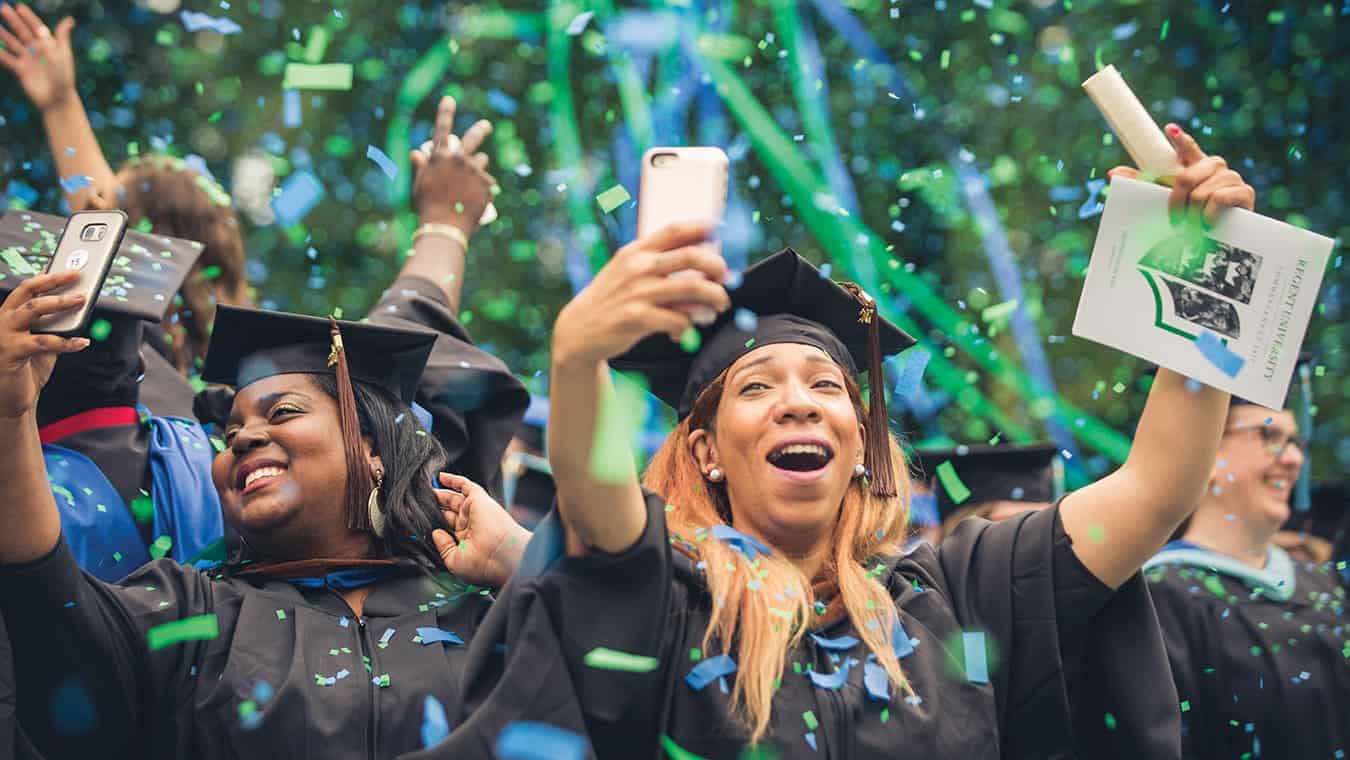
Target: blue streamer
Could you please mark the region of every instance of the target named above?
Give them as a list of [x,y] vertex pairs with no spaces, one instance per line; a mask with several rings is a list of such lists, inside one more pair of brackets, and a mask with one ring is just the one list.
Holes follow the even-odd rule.
[[423,720],[421,726],[421,736],[423,748],[428,748],[438,744],[449,735],[449,722],[443,705],[432,695],[426,695],[424,702]]
[[1236,377],[1245,363],[1241,356],[1233,352],[1212,332],[1205,330],[1198,335],[1194,342],[1196,347],[1208,361],[1229,377]]
[[887,673],[877,662],[866,662],[864,668],[864,685],[869,699],[880,702],[889,702],[890,698],[889,687],[889,679]]
[[496,760],[584,760],[587,752],[587,743],[582,735],[547,724],[528,721],[514,721],[506,726],[498,737],[495,747]]

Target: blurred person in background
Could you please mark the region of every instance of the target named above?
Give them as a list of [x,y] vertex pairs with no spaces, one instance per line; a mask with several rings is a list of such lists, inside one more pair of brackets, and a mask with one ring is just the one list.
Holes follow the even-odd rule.
[[[923,449],[915,451],[915,457],[933,493],[941,526],[938,541],[952,534],[960,523],[969,518],[978,517],[998,523],[1024,512],[1042,509],[1057,501],[1064,492],[1064,473],[1057,447],[1049,443],[1030,443],[956,447],[945,449]],[[948,461],[955,477],[950,486],[940,475],[939,468]]]
[[182,374],[195,373],[205,352],[216,303],[246,304],[250,301],[245,275],[245,254],[239,223],[229,196],[219,184],[170,155],[133,156],[115,173],[104,155],[77,90],[75,58],[70,39],[76,23],[69,16],[61,21],[53,32],[28,5],[0,4],[0,64],[10,71],[41,115],[53,158],[70,209],[119,208],[128,214],[133,229],[197,241],[205,246],[197,264],[184,283],[163,326],[148,330],[146,342],[159,356],[147,358],[147,391],[153,396],[162,370],[160,358]]

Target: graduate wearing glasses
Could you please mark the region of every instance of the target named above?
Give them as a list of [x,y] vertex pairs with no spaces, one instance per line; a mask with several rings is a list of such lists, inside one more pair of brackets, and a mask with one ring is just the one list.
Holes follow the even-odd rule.
[[1186,758],[1221,759],[1262,756],[1288,758],[1334,757],[1337,750],[1350,753],[1350,617],[1334,561],[1319,563],[1295,560],[1272,540],[1291,515],[1290,499],[1305,461],[1306,441],[1292,411],[1275,411],[1234,398],[1206,490],[1183,533],[1146,564],[1146,574],[1159,615],[1183,712],[1183,736]]

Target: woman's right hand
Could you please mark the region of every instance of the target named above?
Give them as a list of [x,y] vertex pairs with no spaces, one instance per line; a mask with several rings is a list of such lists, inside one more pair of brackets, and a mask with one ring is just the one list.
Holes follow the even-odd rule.
[[0,418],[17,419],[34,408],[41,390],[49,379],[58,355],[85,349],[91,341],[84,337],[66,338],[53,335],[32,333],[31,329],[36,320],[45,315],[58,314],[81,306],[86,298],[81,294],[48,295],[51,291],[77,282],[79,271],[68,271],[57,274],[44,274],[33,277],[20,284],[0,306]]
[[20,4],[15,8],[6,3],[0,6],[0,64],[12,72],[35,107],[43,111],[58,107],[69,98],[75,98],[75,65],[71,42],[71,33],[76,23],[69,16],[59,23],[54,34],[27,4]]
[[[708,243],[714,227],[706,222],[676,222],[621,248],[588,285],[561,310],[554,327],[553,352],[554,362],[603,361],[623,353],[642,339],[654,333],[663,333],[676,343],[693,324],[686,311],[690,306],[707,306],[719,313],[730,307],[730,299],[722,284],[729,273],[725,261]],[[696,270],[702,277],[669,277],[684,270]]]

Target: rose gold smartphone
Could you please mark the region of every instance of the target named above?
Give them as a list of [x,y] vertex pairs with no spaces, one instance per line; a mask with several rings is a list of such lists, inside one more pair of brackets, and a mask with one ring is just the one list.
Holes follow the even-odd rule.
[[46,273],[57,273],[77,269],[81,274],[75,283],[52,292],[46,295],[85,294],[85,302],[78,310],[40,317],[34,323],[31,331],[68,337],[83,336],[87,330],[96,301],[126,232],[129,219],[121,210],[79,211],[69,217],[57,243],[56,249],[46,268]]
[[[658,147],[650,149],[643,155],[638,202],[637,234],[640,238],[671,223],[679,221],[703,220],[720,224],[725,214],[729,160],[724,151],[716,147],[699,146],[695,147]],[[710,324],[717,314],[707,307],[692,306],[682,307],[697,324]],[[674,277],[692,275],[692,269],[670,275]],[[720,245],[713,241],[713,245],[720,253]]]

